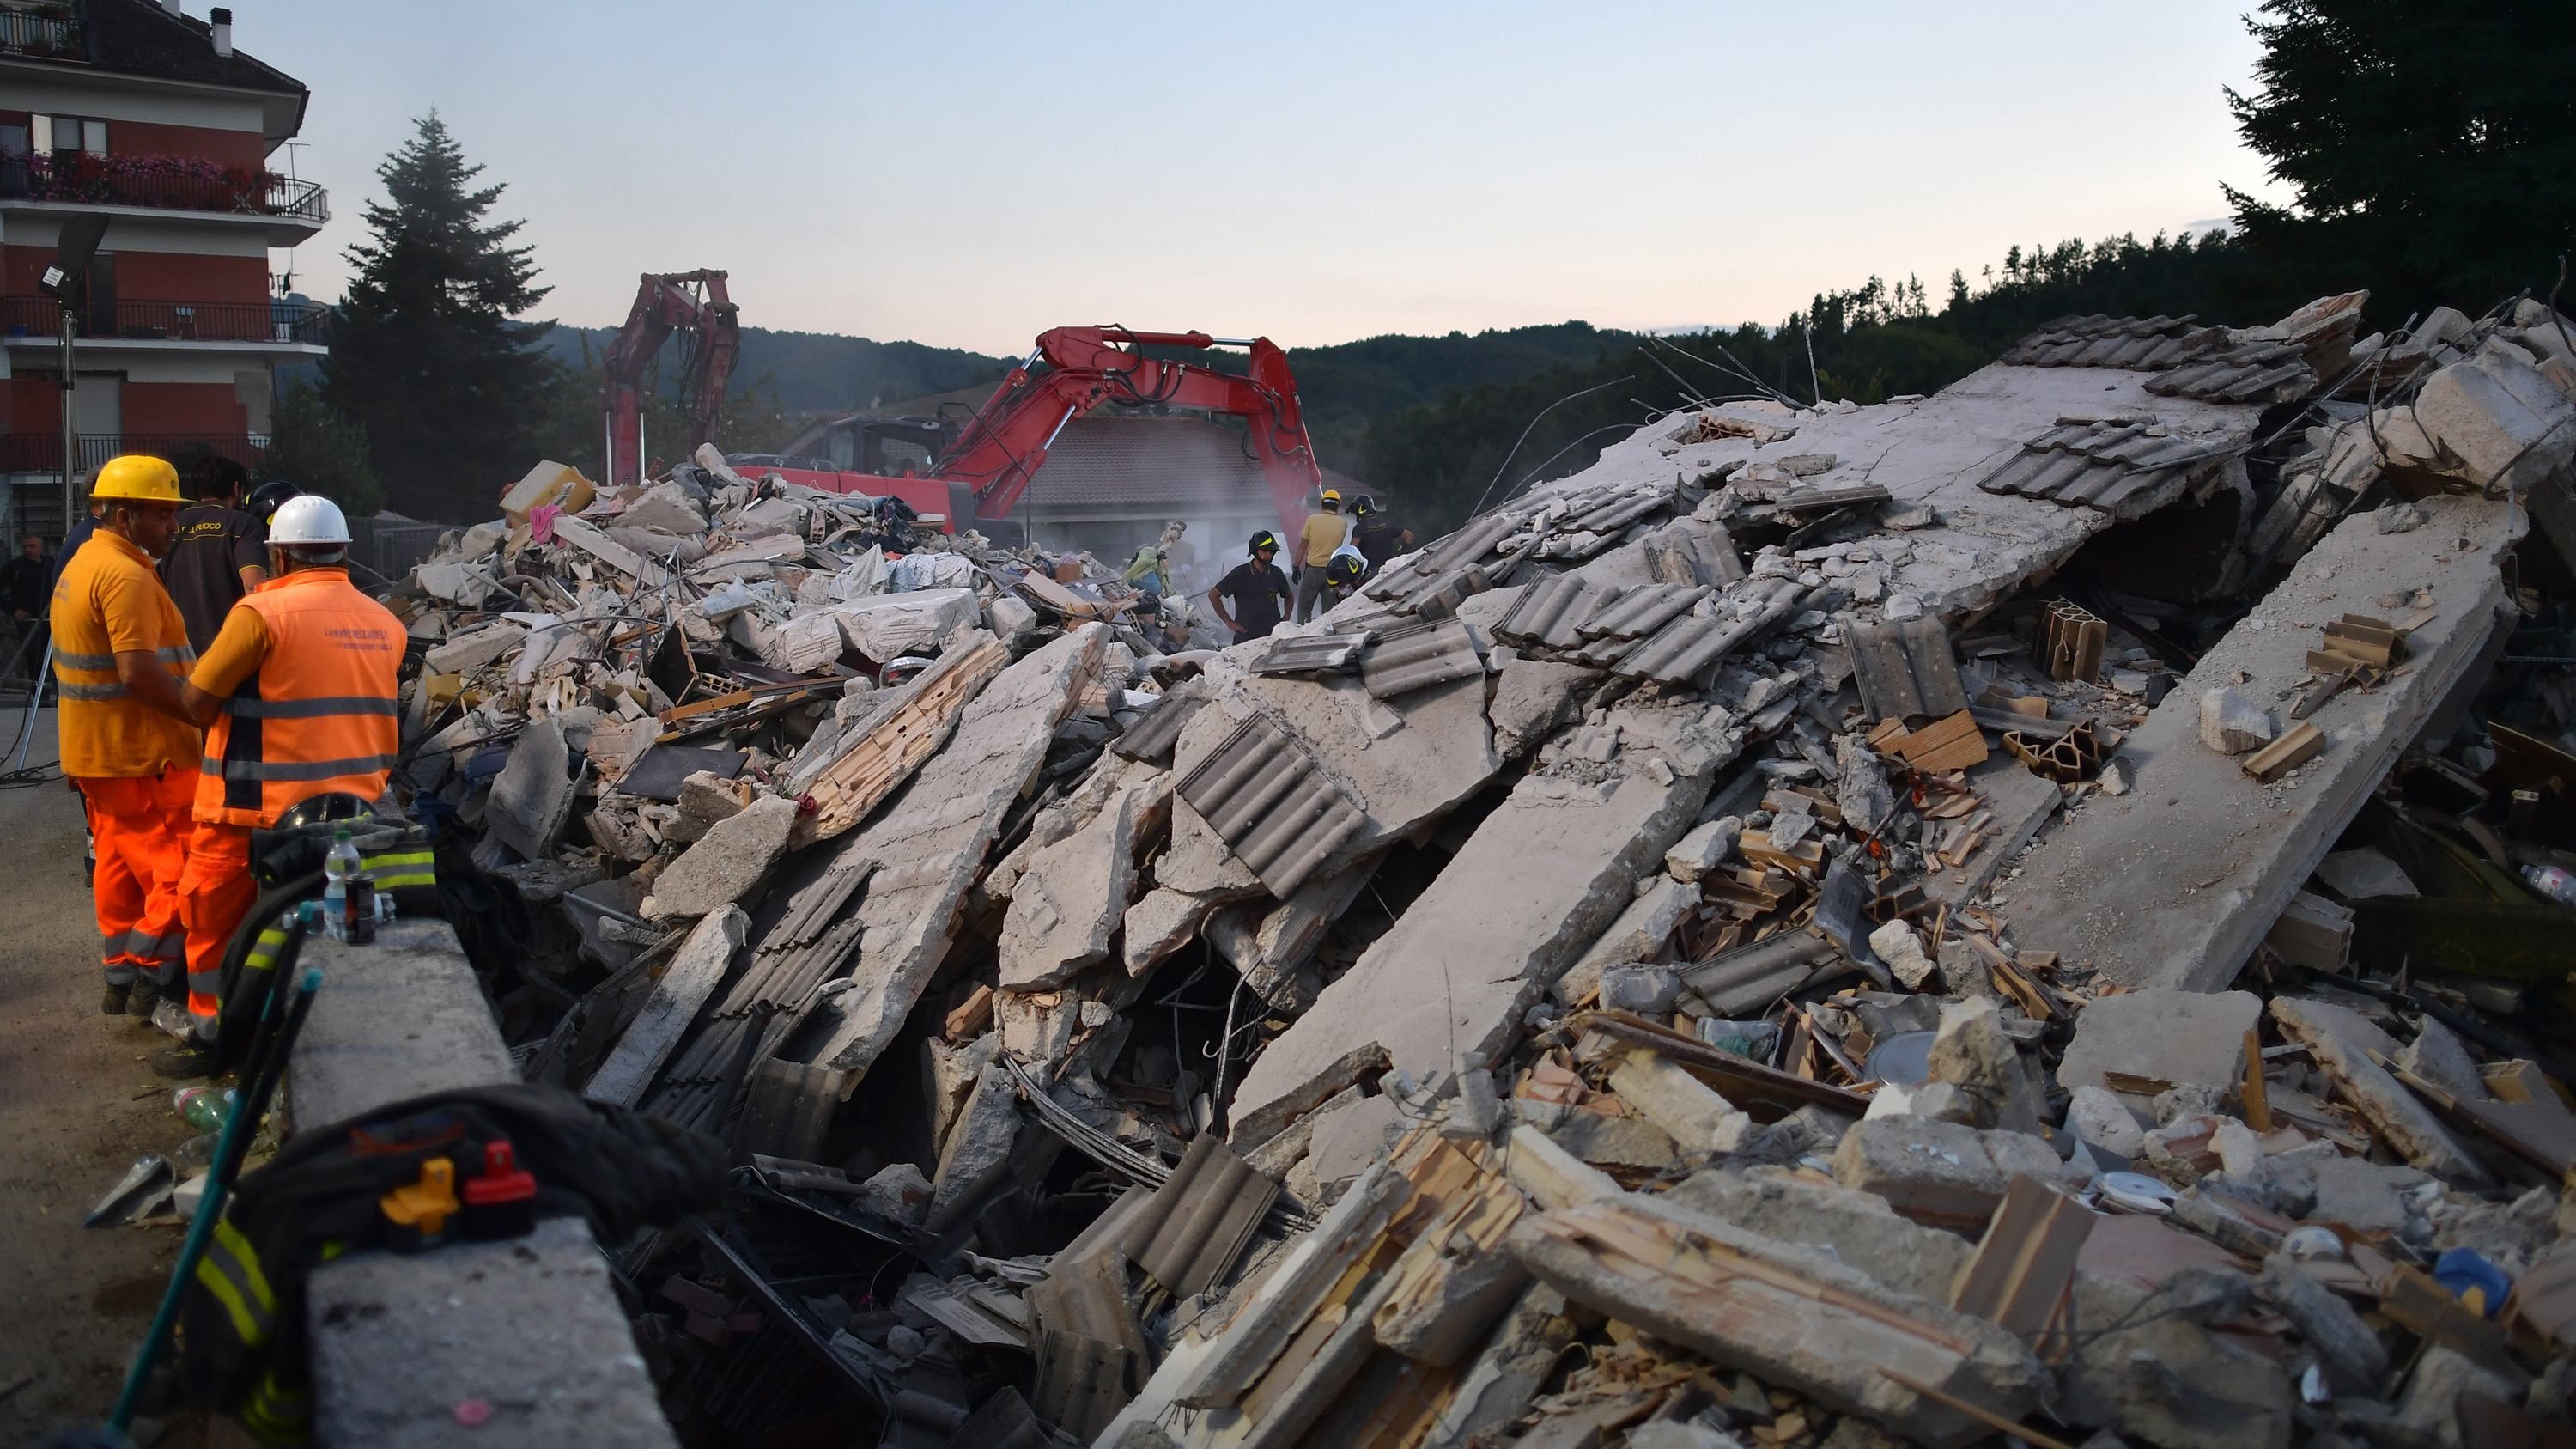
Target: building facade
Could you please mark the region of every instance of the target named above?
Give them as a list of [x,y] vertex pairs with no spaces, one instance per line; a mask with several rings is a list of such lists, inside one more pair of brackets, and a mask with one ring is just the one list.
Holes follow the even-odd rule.
[[212,451],[257,467],[265,451],[277,368],[326,353],[328,310],[283,296],[272,258],[310,238],[330,219],[324,190],[290,176],[279,150],[301,130],[309,95],[304,85],[233,46],[231,10],[190,17],[175,0],[0,0],[0,476],[7,477],[14,530],[60,535],[64,433],[60,338],[64,305],[38,287],[68,222],[90,212],[108,224],[81,294],[68,302],[74,328],[72,463],[80,475],[120,452],[152,452],[179,462]]

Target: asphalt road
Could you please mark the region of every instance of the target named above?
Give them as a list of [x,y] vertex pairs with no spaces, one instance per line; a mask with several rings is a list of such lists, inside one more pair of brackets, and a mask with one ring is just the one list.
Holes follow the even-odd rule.
[[[79,799],[58,782],[0,791],[0,1443],[19,1445],[75,1419],[103,1420],[166,1282],[182,1233],[174,1227],[82,1231],[80,1218],[143,1152],[171,1152],[193,1134],[170,1108],[170,1087],[152,1076],[143,1058],[168,1040],[133,1018],[103,1016],[96,933],[83,866],[84,837]],[[29,763],[51,762],[57,742],[49,710],[38,719]],[[11,704],[0,718],[0,739],[15,747],[22,706]],[[159,1436],[161,1449],[198,1440],[203,1431],[192,1426]]]

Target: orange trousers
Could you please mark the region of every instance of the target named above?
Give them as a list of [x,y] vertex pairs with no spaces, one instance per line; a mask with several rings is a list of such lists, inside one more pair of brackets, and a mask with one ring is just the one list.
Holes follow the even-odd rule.
[[219,1008],[220,971],[234,933],[256,901],[259,890],[249,857],[250,827],[196,821],[190,839],[186,868],[179,883],[180,905],[187,941],[186,962],[190,1010],[203,1035],[211,1035]]
[[170,766],[154,777],[84,777],[74,781],[83,795],[94,845],[93,898],[106,980],[112,984],[130,984],[143,975],[159,986],[176,988],[184,952],[180,890],[192,828],[190,814],[199,774],[193,767]]

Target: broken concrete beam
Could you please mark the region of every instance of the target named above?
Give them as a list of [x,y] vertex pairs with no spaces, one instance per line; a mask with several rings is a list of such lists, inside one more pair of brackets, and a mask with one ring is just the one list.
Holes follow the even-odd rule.
[[1676,881],[1695,884],[1720,866],[1734,851],[1743,827],[1740,818],[1728,816],[1696,825],[1665,856],[1665,872]]
[[1472,1443],[1495,1442],[1505,1427],[1520,1417],[1559,1364],[1565,1348],[1573,1341],[1575,1331],[1563,1294],[1544,1284],[1532,1284],[1523,1291],[1474,1359],[1455,1380],[1448,1401],[1424,1442],[1427,1449],[1464,1449]]
[[[2248,1347],[2208,1328],[2253,1306],[2245,1277],[2199,1268],[2167,1271],[2161,1289],[2080,1266],[2071,1301],[2070,1322],[2096,1326],[2073,1335],[2074,1354],[2063,1370],[2058,1414],[2072,1424],[2113,1429],[2129,1442],[2217,1449],[2289,1449],[2297,1392],[2278,1352]],[[2195,1241],[2145,1219],[2112,1216],[2098,1224],[2087,1247],[2101,1245],[2122,1225],[2140,1223],[2191,1246]]]
[[1671,1191],[1672,1200],[1771,1239],[1819,1248],[1897,1292],[1933,1302],[1946,1301],[1952,1283],[1971,1255],[1970,1245],[1954,1233],[1909,1221],[1875,1195],[1817,1181],[1806,1173],[1768,1166],[1741,1171],[1720,1167],[1694,1173]]
[[1754,1126],[1751,1117],[1670,1060],[1642,1048],[1623,1052],[1610,1071],[1610,1083],[1621,1102],[1669,1135],[1688,1157],[1734,1151]]
[[1918,1221],[1947,1226],[1980,1226],[2008,1191],[2011,1177],[2018,1173],[2051,1183],[2060,1180],[2063,1164],[2044,1139],[2019,1133],[1979,1130],[1959,1124],[1911,1116],[1890,1116],[1864,1120],[1844,1133],[1833,1158],[1833,1176],[1843,1186],[1877,1195],[1899,1212]]
[[2522,530],[2520,511],[2481,497],[2436,496],[2421,500],[2433,523],[2411,534],[2387,535],[2363,515],[2340,524],[2257,609],[2265,621],[2329,619],[2385,592],[2430,587],[2436,616],[2409,632],[2411,665],[2371,692],[2341,691],[2311,716],[2333,747],[2288,785],[2263,788],[2198,742],[2197,694],[2244,671],[2258,695],[2289,689],[2305,676],[2306,634],[2283,626],[2232,629],[2124,744],[2123,754],[2139,762],[2136,782],[2121,798],[2095,800],[2032,857],[2000,912],[2019,946],[2091,964],[2123,985],[2211,990],[2229,983],[2402,750],[2462,678],[2495,628],[2504,593],[2499,560]]
[[1672,932],[1701,901],[1699,886],[1660,876],[1629,905],[1556,982],[1550,992],[1561,1003],[1572,1004],[1590,995],[1600,984],[1602,973],[1611,966],[1635,962],[1653,962],[1662,957]]
[[2260,1279],[2260,1292],[2295,1325],[2317,1353],[2336,1392],[2366,1396],[2381,1388],[2389,1367],[2387,1352],[2375,1333],[2343,1299],[2307,1273],[2286,1251],[2276,1251],[2265,1259]]
[[1123,790],[1088,826],[1036,853],[1013,890],[999,945],[999,987],[1005,991],[1039,991],[1062,985],[1083,969],[1107,957],[1111,935],[1121,922],[1132,887],[1138,813],[1137,794]]
[[2489,1179],[2487,1172],[2426,1105],[2373,1060],[2374,1056],[2394,1058],[2399,1046],[2393,1038],[2351,1009],[2327,1002],[2277,996],[2270,1004],[2270,1013],[2283,1030],[2306,1045],[2318,1065],[2388,1144],[2411,1164],[2462,1185],[2484,1185]]
[[1618,1195],[1623,1191],[1614,1179],[1581,1160],[1534,1126],[1524,1124],[1514,1127],[1504,1168],[1510,1181],[1543,1209],[1573,1206]]
[[647,1000],[582,1091],[587,1100],[632,1108],[703,1006],[725,978],[733,958],[748,936],[749,919],[740,908],[727,903],[704,916],[691,930],[655,982]]
[[1256,905],[1220,916],[1208,926],[1207,939],[1244,980],[1246,986],[1275,1008],[1293,1013],[1305,1010],[1322,984],[1319,974],[1305,969],[1328,932],[1368,886],[1372,872],[1364,864],[1306,880],[1289,898],[1264,912]]
[[1969,771],[1968,783],[1995,818],[1982,832],[1982,841],[1960,867],[1927,869],[1922,884],[1925,895],[1934,902],[1958,908],[1984,895],[2005,864],[2015,858],[2057,809],[2064,794],[2055,783],[2010,758],[1998,756]]
[[1080,690],[1094,679],[1110,633],[1104,625],[1086,624],[1004,669],[966,708],[945,744],[925,762],[901,795],[841,847],[842,856],[885,861],[869,882],[857,912],[862,927],[857,965],[850,974],[857,986],[826,1007],[835,1018],[815,1057],[858,1081],[899,1031],[946,950],[967,888],[981,871],[1003,817],[1042,766],[1055,728],[1072,709]]
[[611,567],[634,578],[649,588],[661,588],[668,580],[668,574],[662,567],[612,539],[602,530],[580,518],[564,515],[554,519],[553,529],[559,539]]
[[1309,1072],[1306,1077],[1279,1090],[1258,1105],[1246,1106],[1244,1095],[1237,1096],[1227,1140],[1238,1152],[1253,1152],[1298,1119],[1355,1084],[1373,1079],[1387,1070],[1391,1059],[1383,1046],[1373,1041],[1353,1047]]
[[1476,1346],[1529,1282],[1527,1270],[1501,1246],[1501,1237],[1529,1206],[1521,1194],[1507,1183],[1486,1176],[1443,1205],[1443,1217],[1433,1229],[1419,1233],[1388,1270],[1396,1289],[1373,1315],[1372,1330],[1379,1344],[1416,1362],[1445,1370]]
[[570,752],[561,723],[550,716],[530,721],[521,732],[500,774],[493,781],[483,810],[486,834],[529,861],[550,859],[570,812],[577,788],[569,776]]
[[1382,1045],[1394,1066],[1422,1077],[1452,1065],[1456,1053],[1491,1064],[1515,1035],[1521,1014],[1634,897],[1633,883],[1655,865],[1696,815],[1718,761],[1710,755],[1692,759],[1697,770],[1677,771],[1652,752],[1623,752],[1619,779],[1597,786],[1541,774],[1522,780],[1404,914],[1251,1066],[1237,1100],[1240,1111],[1259,1111],[1359,1041]]
[[1330,1193],[1357,1176],[1378,1159],[1410,1123],[1392,1098],[1382,1095],[1360,1098],[1318,1118],[1312,1130],[1307,1167],[1316,1182]]
[[654,879],[652,891],[642,903],[641,914],[653,920],[694,918],[744,898],[756,887],[785,848],[797,815],[797,802],[777,796],[764,796],[746,809],[714,825]]
[[2230,1093],[2244,1079],[2243,1034],[2257,1025],[2264,1005],[2259,997],[2244,991],[2214,992],[2150,988],[2098,998],[2077,1017],[2075,1033],[2058,1068],[2058,1081],[2064,1088],[2107,1087],[2110,1073],[2176,1084],[2194,1084]]
[[528,638],[528,629],[514,623],[496,622],[448,638],[425,653],[422,667],[427,674],[466,674],[497,661],[518,648]]
[[1125,911],[1122,940],[1122,964],[1131,977],[1139,977],[1196,938],[1215,906],[1203,898],[1176,890],[1158,889],[1149,892]]
[[924,1226],[937,1233],[955,1225],[961,1213],[981,1200],[984,1192],[1010,1170],[1021,1124],[1016,1085],[998,1058],[986,1061],[967,1100],[941,1148]]
[[1212,1409],[1236,1404],[1262,1377],[1350,1268],[1375,1248],[1396,1215],[1413,1197],[1412,1183],[1386,1162],[1369,1167],[1311,1233],[1306,1234],[1236,1315],[1230,1327],[1186,1375],[1171,1395],[1173,1402],[1189,1408]]
[[1572,1299],[1771,1384],[1804,1394],[1834,1409],[1871,1418],[1935,1449],[1955,1449],[1990,1434],[1989,1426],[1899,1381],[1920,1383],[2006,1416],[2027,1415],[2050,1389],[2049,1373],[2019,1342],[1994,1325],[1888,1289],[1862,1272],[1658,1198],[1630,1195],[1622,1199],[1525,1218],[1509,1238],[1511,1250],[1540,1279]]

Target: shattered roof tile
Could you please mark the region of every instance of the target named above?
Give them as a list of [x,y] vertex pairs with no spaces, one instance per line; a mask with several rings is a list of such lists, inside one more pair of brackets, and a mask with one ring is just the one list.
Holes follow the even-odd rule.
[[1466,625],[1454,617],[1436,622],[1425,622],[1385,634],[1370,651],[1363,665],[1363,683],[1372,697],[1384,699],[1484,672],[1484,662]]
[[2086,505],[2115,513],[2130,501],[2191,480],[2220,464],[2237,450],[2223,441],[2177,435],[2149,420],[2067,421],[2025,444],[2022,452],[2004,461],[1977,484],[1983,491],[2043,498],[2070,505]]
[[1680,615],[1688,613],[1712,593],[1708,587],[1674,584],[1646,585],[1602,600],[1592,614],[1581,622],[1576,631],[1582,639],[1634,640],[1652,634]]
[[1165,695],[1163,703],[1146,710],[1140,719],[1109,744],[1110,751],[1122,758],[1140,761],[1168,761],[1186,724],[1210,701],[1203,690],[1192,686],[1184,686]]
[[2006,364],[2041,367],[2096,367],[2164,374],[2146,384],[2149,392],[2209,401],[2271,403],[2293,401],[2313,391],[2318,380],[2301,347],[2287,343],[2246,338],[2223,327],[2198,327],[2191,317],[2114,318],[2097,314],[2059,318],[2033,331],[1999,359]]
[[1355,665],[1371,636],[1366,632],[1273,636],[1263,654],[1246,667],[1252,672],[1266,675],[1305,674],[1346,671]]
[[1947,631],[1938,619],[1930,616],[1903,622],[1872,621],[1845,618],[1844,629],[1863,705],[1873,720],[1913,716],[1947,717],[1970,707]]
[[1363,814],[1315,764],[1302,747],[1265,716],[1256,713],[1241,724],[1216,751],[1178,782],[1177,791],[1275,895],[1285,898],[1365,822]]
[[1597,606],[1597,595],[1579,574],[1566,573],[1548,576],[1529,584],[1495,627],[1496,636],[1518,647],[1571,650],[1582,642],[1577,626]]
[[1192,1140],[1169,1178],[1123,1225],[1118,1241],[1128,1260],[1142,1268],[1176,1300],[1204,1292],[1233,1266],[1280,1191],[1277,1183],[1254,1168],[1213,1133],[1203,1133]]

